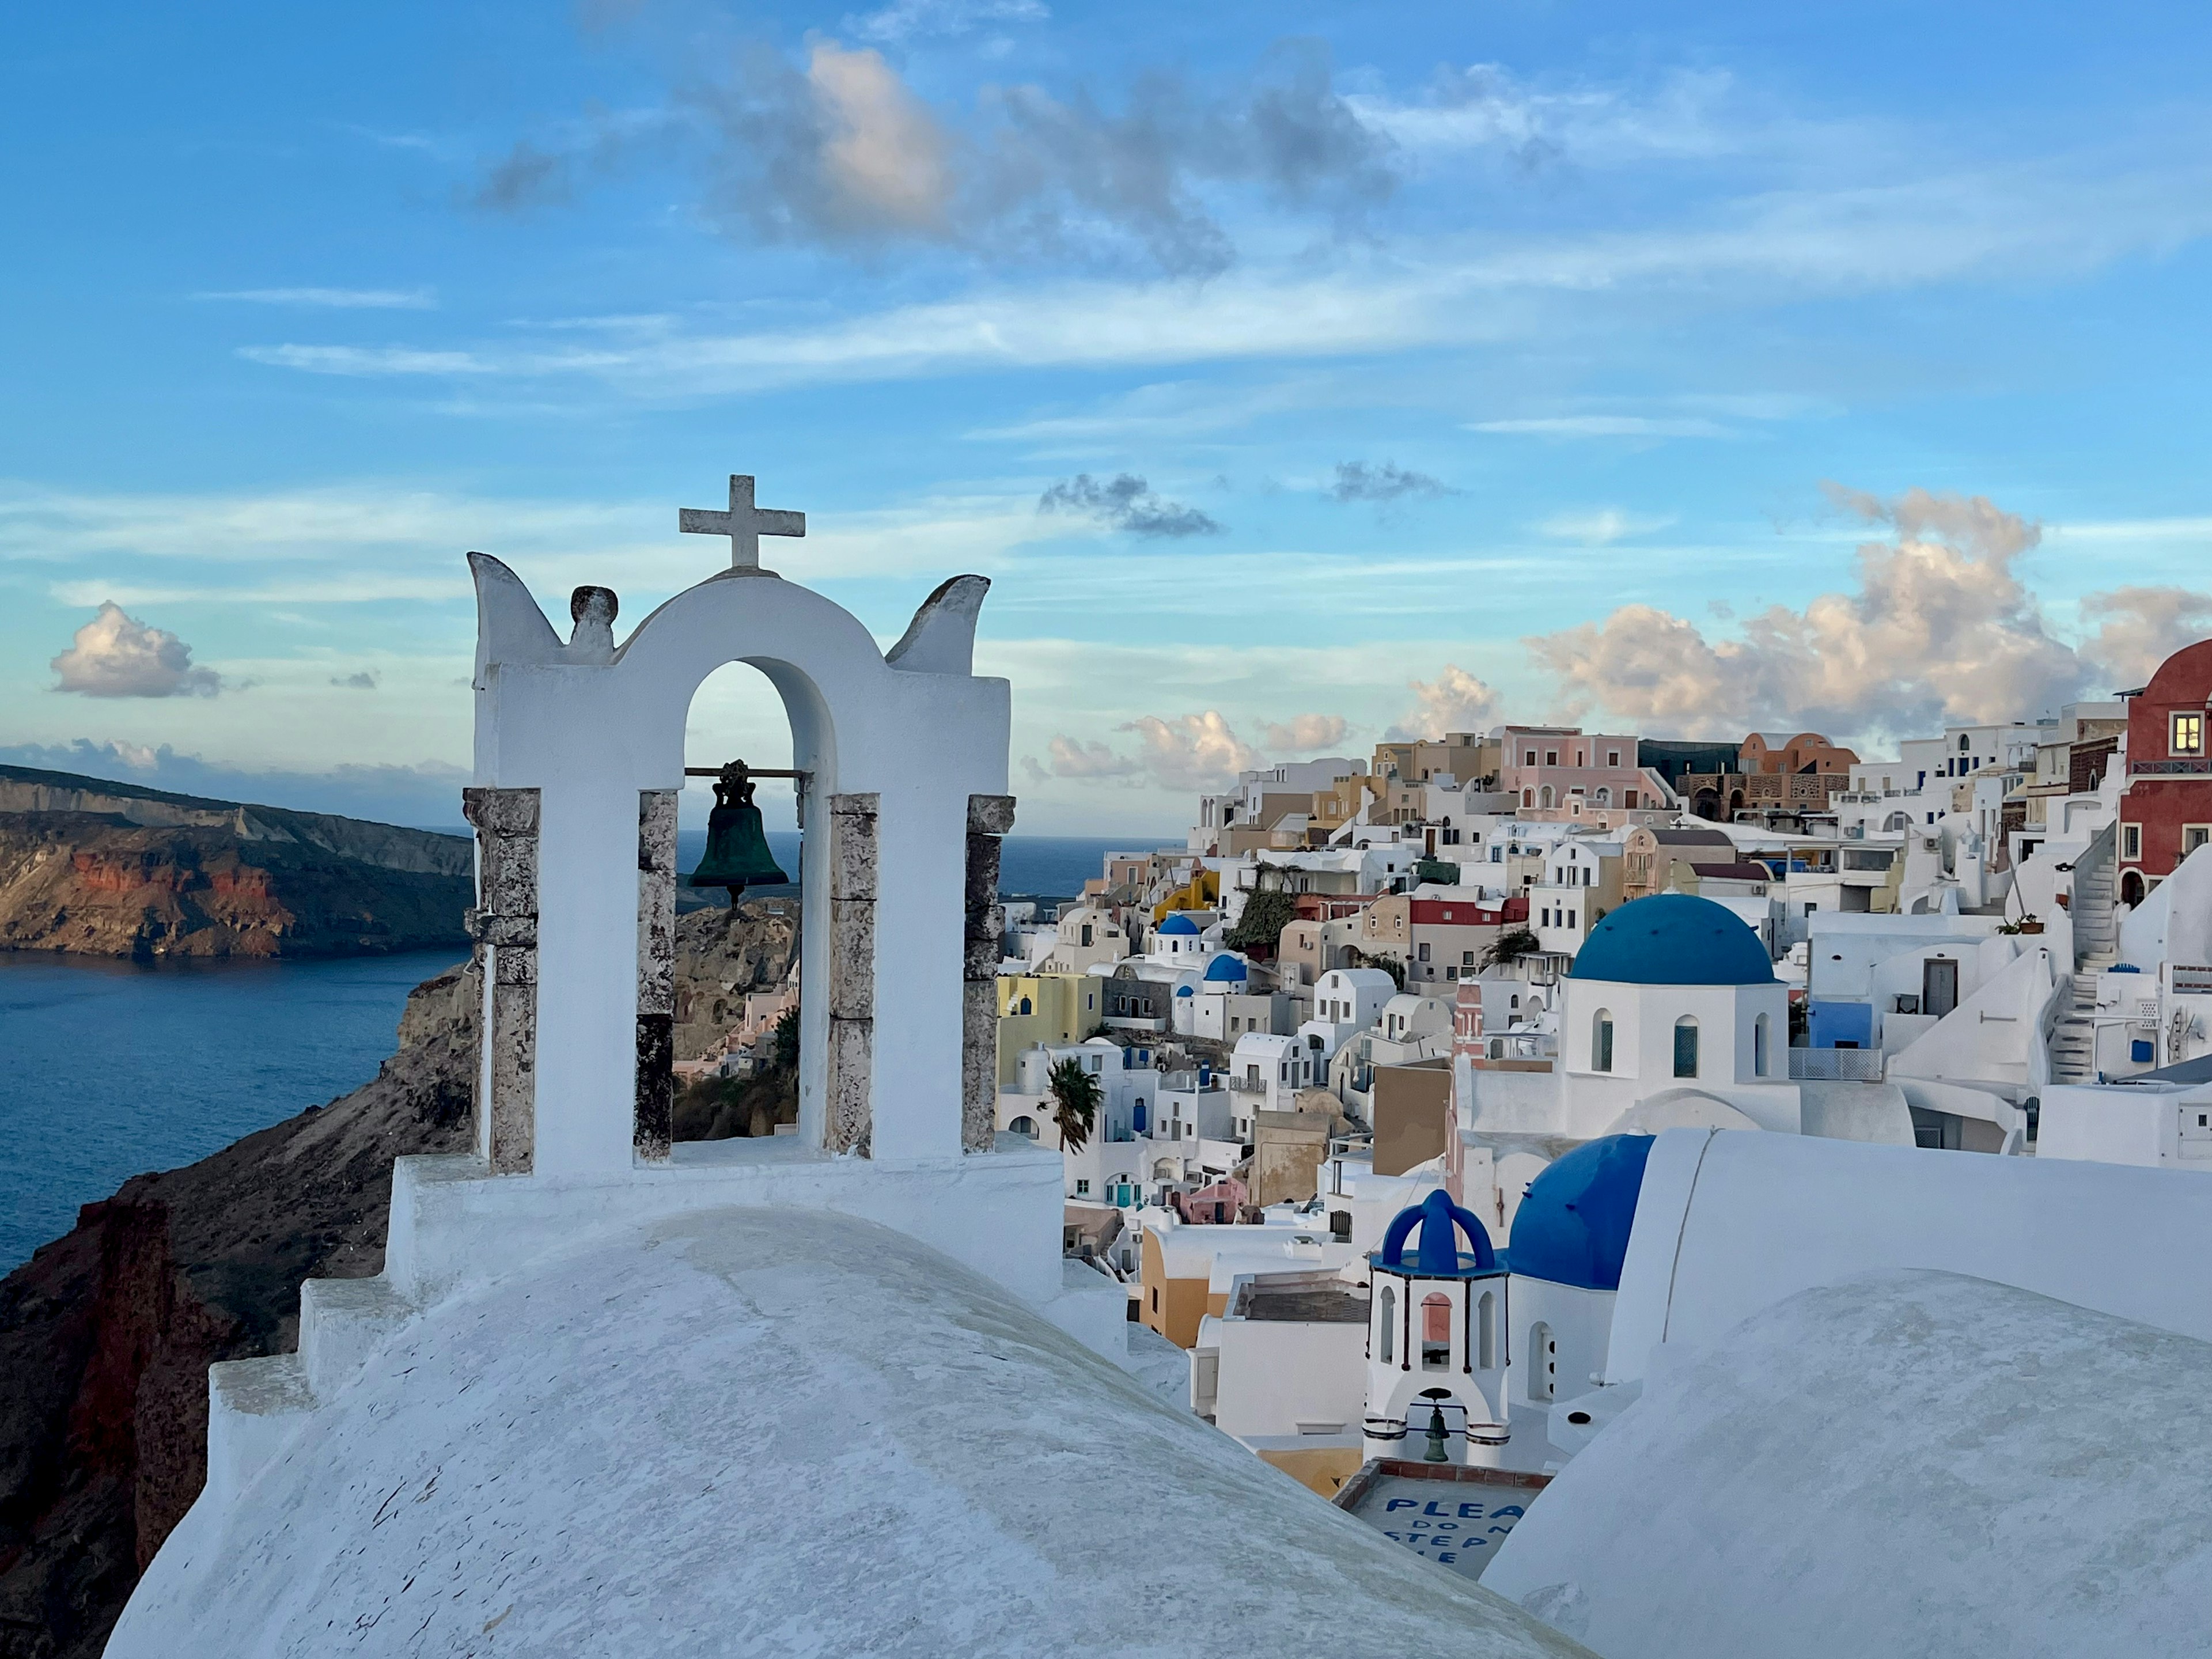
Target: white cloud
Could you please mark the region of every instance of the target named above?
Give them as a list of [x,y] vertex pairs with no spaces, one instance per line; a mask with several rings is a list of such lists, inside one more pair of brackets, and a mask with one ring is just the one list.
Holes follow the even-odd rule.
[[1261,741],[1268,748],[1278,751],[1310,751],[1333,747],[1342,742],[1349,729],[1349,723],[1343,715],[1306,714],[1294,716],[1287,723],[1266,722],[1260,728]]
[[894,0],[891,4],[844,20],[847,30],[860,39],[890,43],[934,35],[960,35],[989,25],[1043,22],[1050,17],[1048,9],[1039,0]]
[[102,604],[94,619],[76,630],[71,647],[53,659],[51,665],[58,677],[55,690],[99,697],[160,697],[216,695],[221,689],[221,677],[212,669],[191,664],[191,648],[173,634],[137,620],[112,601]]
[[403,289],[302,287],[250,289],[200,293],[193,296],[201,301],[231,301],[274,306],[335,309],[431,309],[436,307],[435,290],[427,287]]
[[1498,718],[1501,699],[1496,690],[1480,678],[1454,664],[1447,663],[1432,682],[1410,681],[1407,687],[1414,693],[1414,706],[1388,734],[1392,739],[1436,738],[1451,732],[1483,731]]
[[1468,429],[1486,433],[1575,438],[1621,436],[1723,438],[1735,435],[1731,429],[1707,419],[1688,416],[1658,417],[1638,416],[1592,414],[1565,416],[1499,419],[1468,423]]
[[1624,538],[1649,533],[1665,528],[1676,522],[1674,515],[1639,514],[1607,507],[1601,509],[1557,514],[1541,521],[1536,527],[1542,535],[1558,539],[1577,541],[1587,545],[1607,546]]
[[2187,645],[2212,635],[2212,592],[2169,586],[2130,586],[2086,596],[2081,607],[2084,623],[2097,624],[2081,648],[2083,659],[2101,672],[2107,684],[2103,690],[2122,690],[2143,685],[2166,657]]
[[1911,489],[1889,501],[1829,485],[1838,508],[1892,527],[1892,539],[1861,544],[1856,588],[1819,596],[1800,611],[1777,605],[1745,620],[1737,638],[1710,641],[1695,623],[1649,605],[1623,605],[1601,621],[1529,639],[1526,644],[1576,704],[1683,728],[1737,731],[1770,722],[1821,730],[1840,738],[1925,732],[1949,721],[2031,718],[2076,694],[2087,672],[2075,651],[2055,635],[2014,565],[2039,538],[2039,528],[1986,501]]
[[1235,783],[1237,773],[1265,765],[1264,756],[1238,737],[1218,711],[1209,709],[1201,713],[1164,719],[1146,715],[1121,728],[1138,734],[1142,748],[1141,760],[1156,783],[1171,790],[1192,792],[1224,789]]

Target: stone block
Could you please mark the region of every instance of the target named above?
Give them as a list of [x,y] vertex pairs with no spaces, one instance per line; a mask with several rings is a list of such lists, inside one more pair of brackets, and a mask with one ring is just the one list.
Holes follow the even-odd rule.
[[971,985],[980,982],[988,985],[995,983],[1000,959],[1000,943],[997,933],[987,933],[979,936],[973,933],[964,941],[963,980]]
[[540,792],[536,788],[502,788],[471,787],[463,790],[464,811],[469,823],[481,832],[492,836],[536,836],[539,828]]
[[1010,796],[971,794],[969,799],[968,830],[970,835],[1003,836],[1011,832],[1014,823],[1016,798]]
[[966,838],[964,905],[971,933],[979,916],[997,908],[1001,842],[996,836],[971,833]]
[[833,900],[872,901],[877,897],[878,854],[876,821],[872,816],[848,815],[832,818],[830,892]]
[[489,1164],[494,1173],[527,1173],[532,1166],[534,1147],[536,1003],[534,982],[495,984],[492,1000],[489,1115]]
[[479,920],[480,931],[474,935],[483,943],[509,951],[527,951],[536,945],[538,919],[532,915],[507,915],[472,912]]
[[833,1018],[829,1021],[824,1137],[825,1151],[867,1156],[871,1142],[872,1021],[860,1019]]
[[997,1070],[996,1042],[997,1030],[996,988],[994,983],[970,980],[963,987],[963,1020],[962,1056],[962,1133],[963,1150],[972,1152],[990,1151],[994,1143]]
[[538,914],[538,874],[536,842],[532,838],[514,837],[495,842],[484,861],[482,908],[502,916],[527,916]]
[[522,945],[495,950],[495,984],[514,986],[534,986],[538,980],[535,945]]
[[827,798],[829,810],[833,817],[874,817],[880,813],[880,794],[874,793],[833,793]]
[[869,1019],[873,1016],[874,990],[875,903],[868,901],[833,900],[830,906],[830,1014],[838,1019]]
[[673,1097],[673,1018],[669,1013],[641,1013],[637,1021],[634,1148],[639,1158],[650,1161],[664,1161],[670,1156]]

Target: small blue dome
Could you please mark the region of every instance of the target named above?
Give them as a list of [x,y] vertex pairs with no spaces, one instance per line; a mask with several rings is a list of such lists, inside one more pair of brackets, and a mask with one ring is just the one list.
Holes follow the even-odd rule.
[[1204,977],[1208,981],[1243,982],[1249,979],[1249,972],[1243,960],[1233,955],[1218,953],[1209,963]]
[[1200,930],[1187,914],[1179,911],[1170,914],[1159,925],[1156,932],[1160,935],[1197,936]]
[[1708,899],[1687,894],[1664,893],[1623,903],[1597,923],[1577,954],[1569,976],[1576,979],[1650,985],[1725,985],[1773,983],[1772,964],[1756,933],[1734,913]]
[[1653,1136],[1623,1134],[1606,1137],[1578,1147],[1550,1164],[1531,1183],[1515,1215],[1508,1254],[1508,1267],[1516,1274],[1592,1290],[1617,1291]]
[[[1454,1204],[1446,1191],[1432,1190],[1420,1204],[1401,1210],[1390,1224],[1379,1250],[1370,1258],[1372,1266],[1411,1274],[1431,1277],[1469,1277],[1496,1271],[1498,1265],[1490,1237],[1480,1221],[1472,1212]],[[1418,1225],[1419,1236],[1413,1261],[1405,1260],[1405,1244]],[[1470,1251],[1460,1251],[1455,1231],[1466,1233]]]
[[1187,984],[1178,988],[1175,994],[1180,998],[1188,998],[1194,995],[1194,988]]

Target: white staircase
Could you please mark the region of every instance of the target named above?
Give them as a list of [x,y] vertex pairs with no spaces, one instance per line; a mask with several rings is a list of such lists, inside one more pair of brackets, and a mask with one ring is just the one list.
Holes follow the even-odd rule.
[[2063,1084],[2093,1083],[2096,1080],[2094,1019],[2096,1009],[2096,978],[2091,974],[2078,974],[2072,979],[2070,1007],[2055,1022],[2051,1036],[2050,1066],[2051,1081]]
[[2074,864],[2070,911],[2075,949],[2069,1006],[2054,1024],[2051,1036],[2050,1069],[2053,1083],[2094,1083],[2097,1079],[2094,1028],[2100,975],[2119,959],[2115,867],[2116,826],[2107,824]]
[[2073,921],[2076,976],[2094,975],[2118,960],[2118,925],[2114,853],[2116,827],[2108,823],[2075,863],[2070,915]]

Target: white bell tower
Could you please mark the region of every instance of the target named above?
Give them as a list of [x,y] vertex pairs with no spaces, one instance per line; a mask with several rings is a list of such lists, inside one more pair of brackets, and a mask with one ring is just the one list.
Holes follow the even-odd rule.
[[1507,1275],[1480,1221],[1438,1189],[1395,1217],[1370,1261],[1371,1279],[1364,1455],[1497,1467],[1507,1438]]

